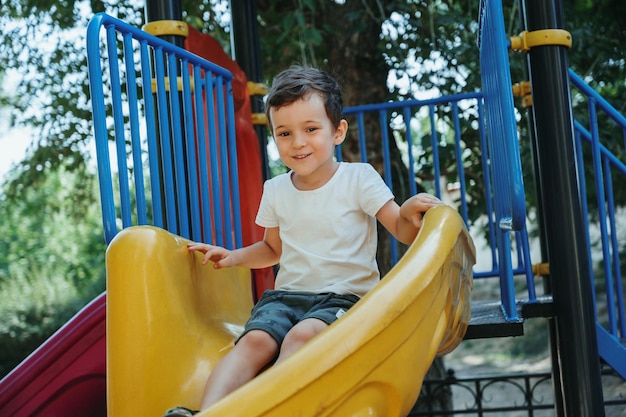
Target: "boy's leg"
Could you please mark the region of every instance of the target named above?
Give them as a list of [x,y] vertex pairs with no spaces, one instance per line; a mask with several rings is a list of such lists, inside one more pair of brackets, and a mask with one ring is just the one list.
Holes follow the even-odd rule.
[[251,330],[242,337],[228,354],[218,363],[210,375],[205,388],[201,409],[205,409],[212,405],[225,396],[254,378],[267,364],[275,358],[279,347],[275,339],[266,332],[259,330]]
[[313,304],[309,310],[304,314],[301,321],[288,331],[281,346],[279,355],[277,362],[281,361],[289,356],[316,335],[324,330],[332,323],[341,317],[360,299],[358,296],[349,294],[345,295],[339,294],[329,293],[310,296]]
[[276,362],[277,363],[291,355],[293,353],[316,335],[327,328],[328,324],[319,319],[313,318],[307,318],[295,325],[287,334],[281,346],[279,356]]

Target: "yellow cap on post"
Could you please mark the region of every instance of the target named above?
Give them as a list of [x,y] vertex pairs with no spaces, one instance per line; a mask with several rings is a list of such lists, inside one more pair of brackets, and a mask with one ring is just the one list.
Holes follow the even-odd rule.
[[518,36],[514,36],[510,38],[511,44],[511,49],[516,51],[527,52],[533,47],[538,46],[554,45],[559,46],[565,46],[571,49],[572,43],[572,36],[568,31],[560,29],[547,29],[528,32],[529,31],[524,31]]
[[188,37],[189,31],[187,23],[183,21],[171,20],[160,20],[147,23],[142,27],[142,30],[152,35],[156,36],[173,35],[177,36]]

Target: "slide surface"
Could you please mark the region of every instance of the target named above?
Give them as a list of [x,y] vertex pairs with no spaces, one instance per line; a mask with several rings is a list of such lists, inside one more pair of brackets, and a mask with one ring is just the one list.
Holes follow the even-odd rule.
[[106,306],[106,295],[102,294],[85,307],[10,373],[0,381],[0,416],[23,417],[60,417],[65,416],[84,417],[106,417],[106,334],[105,330]]
[[[450,207],[439,207],[427,212],[422,230],[405,255],[374,289],[334,324],[281,364],[269,369],[198,416],[338,416],[405,416],[415,403],[424,377],[436,355],[450,352],[462,339],[470,319],[470,296],[475,249],[460,216]],[[232,346],[248,316],[253,304],[249,270],[237,268],[218,270],[200,264],[201,255],[188,253],[185,240],[160,229],[144,226],[125,229],[112,241],[107,252],[108,305],[107,320],[107,363],[108,415],[112,417],[159,416],[168,408],[177,405],[198,407],[206,380],[214,365]]]

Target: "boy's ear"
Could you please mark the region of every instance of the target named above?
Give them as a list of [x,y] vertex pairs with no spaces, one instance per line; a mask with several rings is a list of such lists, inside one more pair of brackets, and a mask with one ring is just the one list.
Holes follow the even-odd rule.
[[346,119],[342,119],[336,129],[335,134],[334,140],[334,144],[337,145],[341,144],[345,140],[348,128],[348,123]]

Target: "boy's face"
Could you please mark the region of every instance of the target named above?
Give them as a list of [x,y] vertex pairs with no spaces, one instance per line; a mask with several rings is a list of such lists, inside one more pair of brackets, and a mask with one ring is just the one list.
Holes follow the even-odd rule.
[[334,147],[344,141],[347,129],[347,122],[343,119],[339,126],[335,129],[326,113],[323,98],[318,94],[312,93],[293,103],[276,109],[272,108],[269,113],[272,123],[274,136],[280,157],[284,164],[294,172],[292,180],[298,188],[316,188],[326,183],[332,176],[336,169],[337,163],[334,159]]

